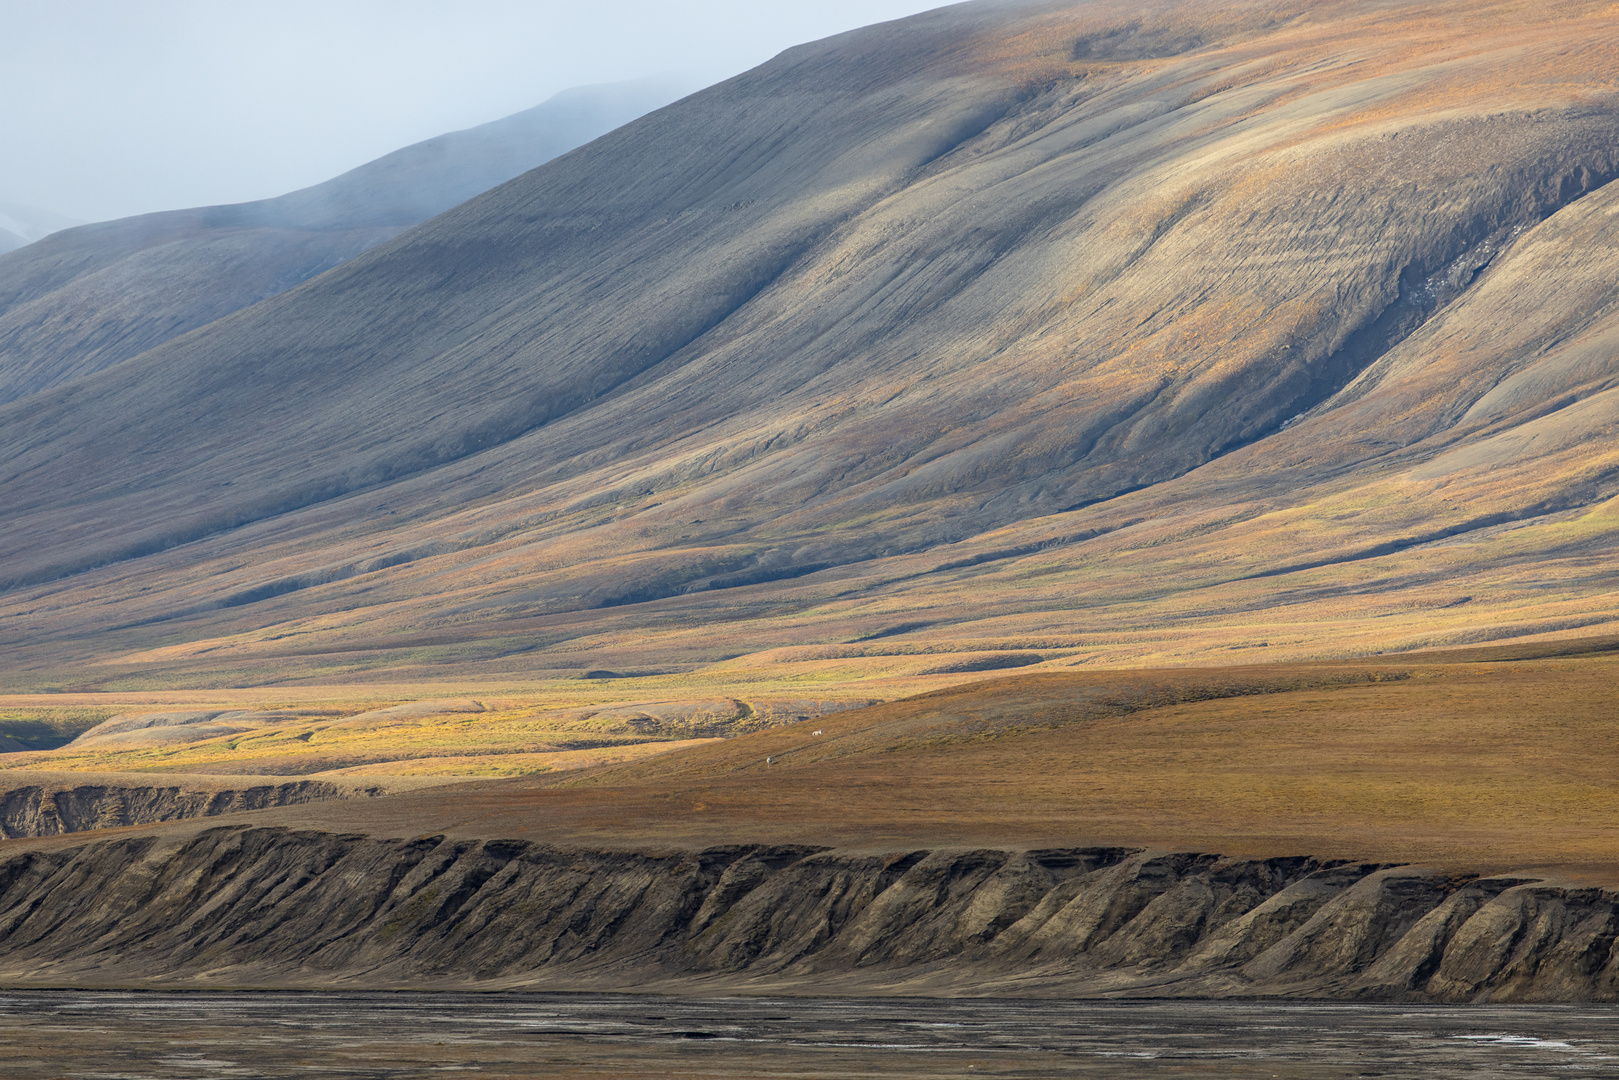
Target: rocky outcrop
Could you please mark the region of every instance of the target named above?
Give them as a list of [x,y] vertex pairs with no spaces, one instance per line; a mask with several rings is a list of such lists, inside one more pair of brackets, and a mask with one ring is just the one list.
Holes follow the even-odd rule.
[[566,850],[517,841],[371,837],[234,826],[171,842],[149,835],[105,840],[75,848],[21,852],[0,863],[0,977],[12,982],[200,981],[209,983],[602,987],[692,986],[731,989],[1081,995],[1285,996],[1424,1001],[1562,1001],[1619,999],[1619,894],[1502,877],[1482,878],[1422,868],[1287,858],[1251,860],[1114,848],[852,852],[789,846],[737,846],[657,854]]
[[0,840],[44,836],[208,816],[333,799],[381,795],[381,789],[348,786],[322,781],[300,780],[222,789],[192,789],[172,783],[135,784],[100,782],[69,784],[29,783],[0,791]]

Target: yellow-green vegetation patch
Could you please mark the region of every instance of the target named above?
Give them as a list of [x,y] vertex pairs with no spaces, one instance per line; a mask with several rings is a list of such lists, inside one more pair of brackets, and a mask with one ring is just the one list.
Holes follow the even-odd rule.
[[335,770],[315,775],[351,777],[382,776],[447,776],[512,777],[628,763],[671,751],[704,745],[717,739],[690,739],[647,742],[551,753],[432,757],[386,762]]
[[[579,702],[576,688],[541,703],[506,695],[390,703],[374,708],[253,705],[245,708],[151,706],[117,711],[112,723],[88,731],[80,741],[45,754],[18,754],[0,763],[0,768],[48,768],[57,770],[302,775],[359,769],[404,774],[512,775],[578,766],[568,753],[612,751],[735,736],[868,703],[867,699],[688,697],[657,700]],[[78,731],[112,715],[111,709],[96,712]]]

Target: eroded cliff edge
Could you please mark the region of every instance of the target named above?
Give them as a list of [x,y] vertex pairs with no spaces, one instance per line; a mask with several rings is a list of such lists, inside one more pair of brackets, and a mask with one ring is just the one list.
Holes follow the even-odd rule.
[[385,793],[384,785],[294,778],[142,776],[125,774],[68,774],[32,772],[16,774],[0,784],[0,840],[52,836],[85,831],[187,819],[336,799],[374,797]]
[[1413,867],[1289,858],[1250,860],[1126,849],[842,851],[799,846],[732,846],[663,854],[569,850],[516,841],[380,838],[230,825],[176,840],[140,835],[17,853],[0,861],[0,979],[12,984],[376,985],[740,991],[1064,995],[1288,996],[1421,1001],[1562,1001],[1619,999],[1619,893]]

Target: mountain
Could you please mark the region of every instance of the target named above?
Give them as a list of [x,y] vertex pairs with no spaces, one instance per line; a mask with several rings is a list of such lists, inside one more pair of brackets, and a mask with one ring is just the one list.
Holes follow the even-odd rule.
[[[683,94],[686,88],[666,80],[644,80],[565,90],[539,106],[490,123],[413,144],[315,186],[268,200],[157,213],[82,226],[0,259],[0,402],[9,401],[101,370],[266,297],[280,293],[457,204],[572,149]],[[1,205],[0,228],[8,227]]]
[[829,673],[1351,654],[1595,628],[1615,621],[1619,285],[1619,94],[1612,81],[1619,15],[1608,3],[1166,1],[1158,3],[968,3],[800,46],[472,199],[320,276],[98,373],[1,408],[0,645],[15,685],[97,686],[419,677],[528,678],[602,670],[692,670],[815,680]]
[[81,224],[78,220],[35,207],[12,203],[0,202],[0,254],[22,247],[54,232]]

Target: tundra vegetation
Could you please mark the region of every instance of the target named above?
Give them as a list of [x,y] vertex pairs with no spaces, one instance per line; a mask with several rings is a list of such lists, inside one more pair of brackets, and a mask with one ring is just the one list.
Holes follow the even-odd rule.
[[[282,292],[82,374],[64,368],[0,411],[0,774],[13,791],[0,889],[8,979],[331,979],[616,985],[832,986],[949,991],[1275,993],[1457,1000],[1619,996],[1613,717],[1619,532],[1619,11],[1609,2],[1098,1],[964,4],[804,46],[608,133]],[[46,900],[74,880],[103,882],[108,909],[50,923]],[[226,920],[213,930],[177,917],[198,904]],[[136,829],[76,838],[68,822]]]

